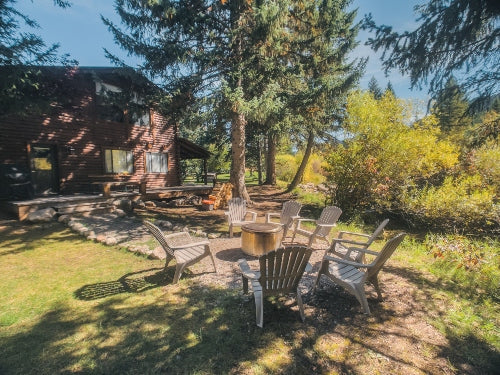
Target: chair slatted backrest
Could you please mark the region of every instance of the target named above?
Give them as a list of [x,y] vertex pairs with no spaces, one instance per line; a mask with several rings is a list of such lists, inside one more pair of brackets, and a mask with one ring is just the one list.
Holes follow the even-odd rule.
[[280,218],[280,223],[284,225],[289,225],[291,221],[292,217],[298,216],[302,206],[299,202],[295,201],[288,201],[283,204],[283,206]]
[[163,233],[157,226],[150,222],[145,220],[143,223],[148,229],[154,237],[160,244],[163,248],[170,256],[174,257],[174,253],[170,247],[169,246],[168,241],[165,237]]
[[242,221],[244,218],[246,214],[246,200],[240,197],[235,197],[237,198],[231,198],[228,202],[229,219],[232,222]]
[[401,243],[406,235],[406,233],[400,233],[388,241],[386,243],[382,249],[372,263],[370,264],[374,265],[367,269],[366,274],[367,274],[366,278],[369,279],[378,273],[385,263],[392,255],[396,249]]
[[296,292],[299,282],[305,270],[307,264],[312,253],[311,249],[304,246],[288,246],[290,247],[280,248],[265,255],[259,257],[260,269],[260,276],[259,281],[263,289],[264,295],[270,295],[293,292]]
[[[330,232],[332,228],[328,226],[335,224],[339,218],[342,213],[341,209],[335,206],[328,206],[323,209],[319,219],[316,222],[319,227],[316,234],[320,236],[327,236]],[[321,225],[328,225],[325,227],[321,227]]]

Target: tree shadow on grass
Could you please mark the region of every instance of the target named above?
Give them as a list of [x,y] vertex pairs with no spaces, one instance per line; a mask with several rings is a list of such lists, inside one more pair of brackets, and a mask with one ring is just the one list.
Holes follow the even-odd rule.
[[[169,267],[165,276],[158,267],[127,274],[115,281],[84,286],[75,293],[75,298],[89,302],[81,304],[76,301],[58,304],[53,310],[20,325],[6,328],[0,337],[0,374],[105,373],[183,374],[202,373],[206,374],[273,373],[289,374],[352,373],[449,373],[458,372],[474,374],[494,373],[497,353],[475,337],[457,337],[453,332],[445,333],[447,340],[434,343],[433,336],[406,328],[407,323],[438,313],[440,308],[433,303],[433,290],[422,286],[423,274],[407,268],[386,267],[381,289],[386,290],[386,302],[376,303],[372,289],[368,292],[372,315],[367,317],[361,311],[356,299],[339,288],[327,285],[315,294],[305,293],[306,321],[301,323],[296,304],[286,300],[266,300],[264,307],[264,329],[255,326],[255,308],[253,295],[242,296],[240,291],[198,284],[196,277],[185,277],[177,284],[171,286],[174,268]],[[468,342],[481,349],[480,357],[490,356],[490,363],[482,364],[460,352]],[[410,295],[408,305],[398,309],[396,305],[404,295]],[[421,293],[412,304],[412,293]],[[419,303],[417,299],[429,300],[429,304]]]
[[[172,272],[168,272],[171,268],[166,271],[165,273],[164,268],[152,268],[150,269],[128,273],[124,275],[117,280],[86,285],[83,286],[74,292],[75,298],[87,301],[99,299],[123,293],[134,293],[143,292],[153,288],[164,286],[171,282],[173,276]],[[167,274],[172,273],[172,275]]]
[[65,229],[62,224],[55,222],[44,224],[27,224],[19,222],[9,222],[8,225],[4,226],[0,232],[1,239],[0,256],[16,255],[30,251],[35,250],[33,244],[38,242],[41,239],[49,237],[57,234],[56,240],[61,241],[86,241],[83,237],[73,233],[68,229]]
[[159,295],[154,299],[148,298],[146,303],[127,304],[130,297],[122,294],[103,299],[97,304],[89,304],[85,311],[73,309],[67,305],[61,305],[42,316],[29,329],[21,329],[10,335],[1,335],[0,373],[5,374],[41,374],[75,372],[92,374],[96,373],[189,374],[193,373],[222,374],[249,372],[276,373],[310,373],[310,361],[296,363],[295,358],[280,358],[279,365],[265,358],[270,354],[278,356],[283,334],[304,329],[304,325],[299,321],[297,311],[271,308],[268,303],[266,313],[270,323],[268,329],[262,330],[255,326],[253,304],[233,291],[195,285],[188,281],[175,286],[169,286],[165,295]]
[[[74,297],[79,300],[88,301],[100,299],[125,293],[141,293],[153,289],[171,284],[173,280],[175,272],[175,267],[169,267],[165,270],[162,266],[161,268],[153,268],[125,274],[116,280],[85,285],[78,289],[74,293]],[[200,276],[206,272],[193,274],[190,269],[185,269],[180,278],[187,279]]]

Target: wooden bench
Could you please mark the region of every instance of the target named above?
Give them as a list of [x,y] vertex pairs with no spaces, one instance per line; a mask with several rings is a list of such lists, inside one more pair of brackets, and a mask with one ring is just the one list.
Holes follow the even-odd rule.
[[122,186],[126,188],[129,186],[131,186],[140,190],[141,190],[141,185],[139,182],[117,181],[94,181],[96,182],[91,182],[91,185],[98,186],[100,186],[104,197],[110,197],[111,195],[111,188],[115,186]]

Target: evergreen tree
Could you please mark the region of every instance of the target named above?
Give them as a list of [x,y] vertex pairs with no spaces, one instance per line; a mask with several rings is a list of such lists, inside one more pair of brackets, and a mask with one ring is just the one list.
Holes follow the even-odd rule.
[[451,130],[455,130],[460,127],[470,126],[471,120],[466,114],[468,106],[468,103],[463,92],[455,79],[452,77],[447,82],[443,90],[440,91],[437,96],[436,101],[433,107],[433,111],[439,121],[440,126],[443,131],[448,132]]
[[371,15],[365,16],[364,27],[372,31],[376,31],[376,36],[367,42],[375,51],[383,50],[382,58],[386,73],[393,69],[398,69],[404,74],[410,74],[412,87],[419,87],[430,79],[430,91],[434,96],[442,90],[449,79],[455,74],[459,74],[461,78],[461,85],[468,97],[475,98],[470,109],[479,109],[493,97],[499,93],[500,85],[500,28],[498,27],[500,18],[500,2],[496,0],[429,0],[427,4],[416,6],[415,10],[419,15],[417,19],[419,26],[414,30],[401,33],[392,31],[392,27],[376,25]]
[[291,122],[294,127],[294,132],[302,138],[304,146],[304,156],[294,177],[286,191],[292,191],[301,181],[307,164],[317,139],[326,136],[334,130],[344,108],[348,91],[356,85],[364,69],[366,60],[356,61],[348,61],[347,55],[357,46],[355,39],[358,32],[358,25],[354,25],[355,11],[346,11],[352,2],[348,0],[325,1],[317,0],[297,1],[293,13],[294,19],[290,27],[294,32],[292,65],[297,72],[291,79],[293,92],[290,96],[288,107],[292,115]]
[[[139,2],[134,0],[116,0],[115,5],[125,28],[121,28],[104,18],[104,21],[120,45],[128,51],[144,59],[142,70],[156,82],[160,82],[168,95],[161,101],[165,108],[171,109],[173,103],[180,103],[179,112],[202,98],[219,97],[218,109],[225,120],[231,124],[231,145],[232,159],[230,179],[234,186],[234,194],[250,200],[245,185],[245,165],[246,125],[257,110],[266,111],[266,103],[272,103],[275,96],[275,82],[262,73],[262,67],[266,73],[283,67],[276,63],[278,57],[287,53],[288,44],[283,41],[287,34],[285,21],[291,7],[291,1],[281,0],[266,1],[234,0],[200,0]],[[113,62],[122,63],[115,57],[108,54]]]
[[377,100],[381,98],[383,94],[382,90],[379,85],[378,82],[374,76],[373,75],[368,84],[368,91],[372,93],[375,99],[377,99]]
[[[35,109],[42,107],[48,102],[39,94],[40,78],[40,71],[32,66],[47,64],[61,64],[66,65],[75,61],[68,61],[67,56],[58,56],[57,52],[59,45],[55,44],[47,46],[41,38],[34,33],[20,31],[22,23],[35,31],[40,26],[28,16],[21,13],[15,9],[16,0],[0,0],[0,116],[12,113],[26,113],[28,108]],[[63,8],[70,6],[69,2],[62,0],[54,0],[54,4]]]
[[[280,124],[286,123],[291,116],[310,116],[309,126],[320,122],[320,115],[309,115],[314,112],[322,113],[322,121],[331,117],[332,105],[357,79],[359,73],[349,74],[354,65],[344,63],[346,51],[350,51],[356,29],[349,29],[355,14],[341,12],[350,1],[288,0],[199,0],[148,2],[138,2],[134,0],[115,0],[116,8],[126,29],[122,29],[108,20],[104,21],[120,45],[128,51],[144,59],[142,69],[156,82],[161,82],[168,95],[160,101],[169,109],[173,103],[185,103],[178,113],[201,98],[219,97],[218,110],[231,126],[231,150],[232,154],[231,181],[235,187],[234,195],[249,199],[244,182],[245,169],[246,127],[255,124],[275,133],[281,132]],[[121,62],[108,53],[113,62]]]
[[390,81],[389,81],[386,88],[384,92],[384,94],[389,92],[390,93],[395,97],[396,97],[396,95],[393,87]]

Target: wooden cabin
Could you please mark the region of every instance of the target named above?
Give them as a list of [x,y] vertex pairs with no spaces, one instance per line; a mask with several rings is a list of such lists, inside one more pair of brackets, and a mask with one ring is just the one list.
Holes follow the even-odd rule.
[[[130,69],[99,67],[79,67],[70,69],[61,67],[44,67],[40,69],[45,84],[57,98],[43,114],[28,114],[4,116],[0,117],[0,163],[6,171],[10,168],[28,173],[31,192],[35,197],[53,194],[91,193],[104,189],[131,189],[141,186],[144,190],[181,185],[179,165],[181,154],[187,153],[187,157],[207,158],[210,154],[201,147],[179,139],[177,125],[143,103],[148,102],[143,98],[159,90],[156,86]],[[12,200],[12,188],[16,183],[3,177],[0,198]],[[197,154],[193,156],[193,146]],[[186,143],[190,148],[185,151]]]

